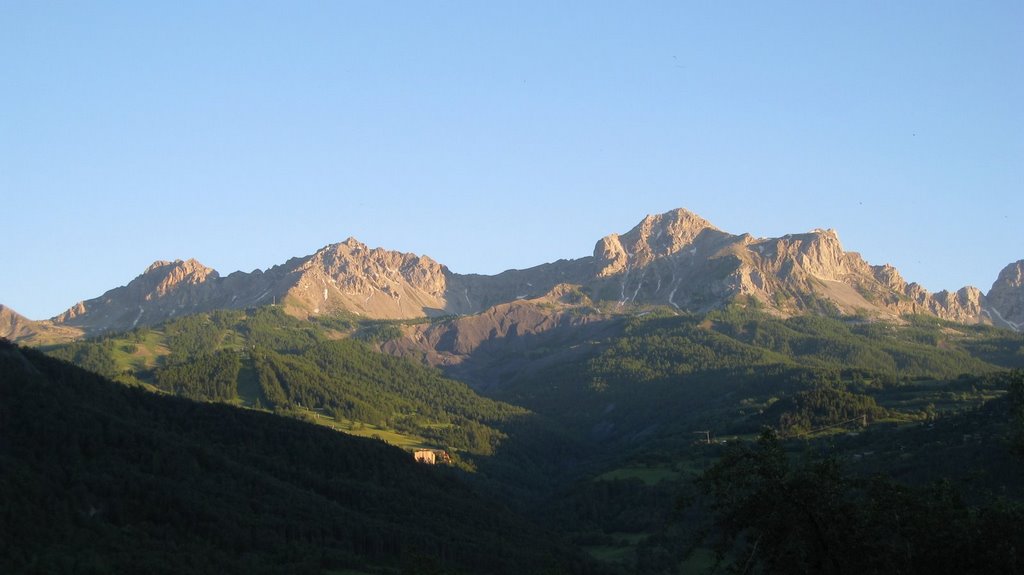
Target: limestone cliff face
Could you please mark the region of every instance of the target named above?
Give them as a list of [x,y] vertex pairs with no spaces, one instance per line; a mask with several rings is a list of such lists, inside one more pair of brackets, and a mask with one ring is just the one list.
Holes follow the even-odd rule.
[[625,271],[629,266],[629,255],[622,244],[618,234],[612,234],[601,239],[595,247],[593,256],[598,266],[597,271],[597,277],[608,277]]
[[321,314],[345,310],[373,318],[411,318],[443,314],[446,307],[447,269],[428,257],[368,247],[352,238],[344,242],[327,246],[294,265],[290,272],[294,277],[293,285],[286,292],[287,306],[300,314]]
[[965,323],[973,323],[981,321],[983,295],[980,289],[972,286],[966,286],[955,292],[951,292],[944,290],[934,294],[928,304],[933,315],[954,321]]
[[201,307],[210,296],[209,290],[205,289],[209,283],[219,278],[217,272],[193,259],[183,261],[156,261],[127,285],[113,289],[96,298],[80,302],[52,320],[56,324],[78,327],[90,332],[129,328],[135,326],[147,312],[152,316],[167,317],[175,314],[177,310],[193,310]]
[[986,315],[997,325],[1009,327],[1018,331],[1024,331],[1024,260],[1020,260],[1007,266],[1002,270],[986,296],[984,308]]
[[845,251],[835,230],[819,230],[773,238],[760,238],[726,233],[683,209],[658,216],[650,216],[621,238],[615,235],[604,237],[595,248],[595,287],[602,299],[617,299],[621,304],[634,303],[668,304],[683,310],[700,312],[720,307],[741,297],[757,300],[762,307],[783,315],[825,311],[881,317],[896,317],[908,314],[928,314],[959,322],[988,321],[982,312],[984,297],[976,287],[966,287],[956,292],[929,293],[917,284],[906,282],[892,265],[870,266],[858,253]]
[[243,308],[278,303],[299,317],[346,311],[373,318],[392,319],[444,314],[447,270],[431,258],[380,249],[371,249],[351,238],[344,242],[327,246],[304,258],[295,258],[265,271],[235,272],[226,277],[194,260],[157,261],[125,286],[113,289],[99,297],[81,302],[51,320],[55,324],[79,327],[90,333],[130,329],[135,326],[157,323],[176,316],[224,308]]
[[633,269],[643,268],[659,258],[671,256],[691,246],[703,232],[718,230],[704,219],[684,209],[677,209],[664,214],[647,216],[635,227],[624,235],[612,234],[600,240],[594,249],[594,258],[597,270],[597,277],[604,278]]

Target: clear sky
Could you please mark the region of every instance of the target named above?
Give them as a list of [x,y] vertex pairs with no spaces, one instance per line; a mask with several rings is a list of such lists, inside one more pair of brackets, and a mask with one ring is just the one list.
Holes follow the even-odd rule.
[[7,245],[0,252],[0,302],[39,320],[131,280],[155,259],[195,258],[223,273],[266,268],[352,236],[372,246],[427,254],[459,273],[489,273],[591,254],[595,242],[607,233],[627,231],[646,215],[684,206],[728,232],[772,236],[832,227],[845,245],[874,264],[891,263],[932,292],[972,284],[987,290],[1003,266],[1024,256],[1024,1],[549,2],[217,2],[31,2],[0,0],[0,227]]

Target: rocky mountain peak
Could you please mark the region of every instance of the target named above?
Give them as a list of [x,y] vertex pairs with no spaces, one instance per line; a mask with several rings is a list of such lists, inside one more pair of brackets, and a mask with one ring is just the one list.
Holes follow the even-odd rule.
[[[126,285],[110,290],[97,298],[80,302],[52,320],[56,323],[100,330],[126,327],[125,323],[133,327],[148,308],[155,308],[174,315],[171,310],[190,307],[203,298],[201,287],[219,279],[219,274],[213,269],[205,266],[195,259],[179,260],[169,261],[159,260],[147,267],[145,271]],[[128,317],[136,318],[129,322]]]
[[607,277],[623,272],[627,269],[645,266],[657,258],[673,255],[693,244],[699,236],[709,230],[720,231],[708,221],[684,209],[677,209],[662,214],[648,215],[636,226],[624,235],[612,234],[604,237],[595,246],[594,257],[598,265],[598,277]]
[[[992,323],[1020,330],[1024,325],[1024,259],[1005,268],[987,296],[974,288],[931,294],[918,284],[908,283],[892,265],[871,266],[856,253],[845,251],[835,230],[821,229],[769,239],[726,233],[691,211],[679,209],[646,217],[625,234],[609,234],[596,243],[593,257],[557,261],[522,270],[509,270],[493,276],[456,274],[427,256],[369,247],[353,237],[263,271],[236,272],[224,277],[195,260],[156,261],[130,283],[80,303],[49,322],[51,327],[73,328],[89,334],[157,323],[178,315],[224,308],[245,308],[276,303],[295,316],[304,317],[345,312],[377,319],[400,319],[449,314],[478,314],[498,305],[542,299],[546,305],[576,305],[580,301],[665,305],[685,312],[703,312],[737,301],[753,301],[779,315],[823,312],[894,318],[908,314],[931,314],[951,321]],[[0,313],[0,323],[25,325],[8,314]]]
[[13,339],[19,334],[21,327],[29,322],[29,320],[12,309],[0,304],[0,337]]
[[642,242],[650,245],[663,255],[673,253],[682,247],[693,242],[696,237],[706,229],[718,230],[710,222],[687,210],[681,208],[661,214],[647,216],[636,226],[623,237],[627,243],[635,243]]
[[[874,317],[897,317],[907,314],[931,314],[948,320],[971,323],[986,320],[984,313],[986,299],[977,288],[931,294],[918,284],[908,284],[892,265],[870,266],[858,253],[845,251],[835,230],[821,229],[774,238],[754,238],[748,234],[734,235],[719,230],[705,220],[683,209],[646,218],[627,234],[606,236],[595,247],[594,260],[602,298],[616,298],[621,303],[662,303],[693,312],[712,309],[740,297],[756,299],[763,306],[783,315],[836,310],[845,314],[862,314]],[[1024,289],[1019,288],[1024,272],[1024,265],[1005,269],[995,293],[1005,292],[1000,306],[1006,307],[1003,324],[1018,329],[1024,324]],[[990,316],[998,319],[1000,310],[991,309]]]
[[354,237],[351,236],[339,244],[333,244],[326,247],[323,249],[342,247],[342,246],[347,248],[350,250],[367,250],[368,246],[358,240]]
[[131,282],[127,287],[136,289],[147,293],[142,294],[144,299],[149,300],[163,296],[182,285],[197,285],[220,276],[217,271],[204,265],[196,260],[191,258],[183,261],[179,259],[171,262],[161,261],[156,261],[147,268],[144,273]]
[[1024,260],[1020,260],[1006,266],[1000,273],[993,285],[993,289],[997,286],[1005,286],[1011,288],[1019,288],[1024,287]]
[[832,230],[825,230],[817,229],[804,234],[787,235],[779,240],[780,249],[776,253],[785,253],[800,268],[818,279],[839,280],[851,273],[860,261],[858,256],[852,261],[844,250],[836,233]]
[[429,257],[378,248],[371,248],[351,237],[343,242],[326,246],[307,258],[300,261],[292,271],[297,276],[287,290],[288,308],[298,315],[315,315],[342,310],[378,318],[398,318],[421,317],[429,310],[444,310],[448,270]]
[[[166,267],[173,265],[173,262],[162,260],[156,260],[151,264],[144,270],[142,275],[150,274],[151,273],[156,272]],[[179,262],[182,260],[175,260]]]
[[366,280],[380,284],[407,282],[418,289],[425,290],[436,296],[443,296],[446,268],[429,257],[378,248],[371,248],[351,237],[344,242],[327,246],[315,253],[310,259],[306,267],[317,267],[336,281],[345,279],[352,280]]
[[995,324],[1010,327],[1018,331],[1024,330],[1024,260],[1020,260],[1006,266],[1001,272],[988,293],[985,297],[985,311]]

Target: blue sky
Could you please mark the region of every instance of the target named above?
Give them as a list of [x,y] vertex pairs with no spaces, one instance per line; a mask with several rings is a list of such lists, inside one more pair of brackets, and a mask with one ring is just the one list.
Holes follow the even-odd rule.
[[1024,257],[1024,3],[1018,2],[456,2],[0,2],[0,220],[8,248],[0,251],[0,302],[38,320],[135,278],[152,260],[194,257],[224,274],[271,266],[353,236],[368,244],[429,255],[459,273],[489,273],[589,255],[600,236],[627,231],[646,215],[684,206],[729,232],[771,236],[835,227],[846,249],[859,252],[872,264],[891,263],[931,291],[976,285],[986,291],[1003,266]]

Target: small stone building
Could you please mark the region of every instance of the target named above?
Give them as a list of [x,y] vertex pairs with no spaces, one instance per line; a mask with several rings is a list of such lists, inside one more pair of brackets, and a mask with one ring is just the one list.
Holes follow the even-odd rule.
[[451,463],[450,457],[445,450],[442,450],[423,449],[425,450],[417,450],[413,452],[415,461],[427,464],[433,465],[441,462],[449,464]]

